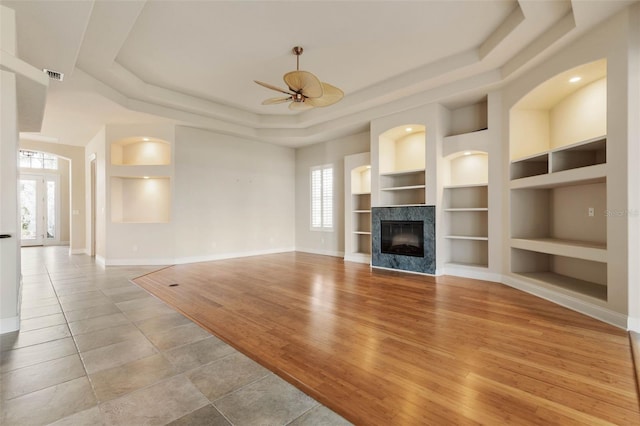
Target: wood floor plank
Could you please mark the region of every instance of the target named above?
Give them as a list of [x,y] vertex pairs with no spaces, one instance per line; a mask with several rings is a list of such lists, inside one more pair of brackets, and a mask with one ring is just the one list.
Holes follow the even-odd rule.
[[344,262],[337,258],[300,253],[279,254],[175,266],[137,278],[135,282],[255,360],[356,424],[378,425],[447,424],[640,424],[640,412],[630,347],[626,332],[539,298],[496,283],[452,277],[431,277],[384,270],[373,270],[366,265]]

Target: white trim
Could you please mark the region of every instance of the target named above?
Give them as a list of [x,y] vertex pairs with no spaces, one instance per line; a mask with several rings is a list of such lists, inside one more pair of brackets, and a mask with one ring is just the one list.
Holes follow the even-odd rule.
[[296,250],[293,248],[275,248],[277,249],[258,250],[254,251],[230,253],[219,254],[200,256],[179,258],[175,259],[175,264],[179,264],[203,262],[247,257],[264,255],[281,253],[292,252]]
[[[175,258],[142,258],[120,259],[106,259],[106,266],[140,266],[144,265],[155,266],[163,266],[179,264],[185,264],[221,260],[273,254],[291,252],[296,250],[293,248],[275,248],[277,249],[260,250],[243,252],[216,254],[199,256]],[[97,261],[98,256],[95,257]]]
[[344,252],[328,250],[323,250],[307,248],[301,248],[295,247],[295,251],[312,254],[324,255],[328,256],[344,258]]
[[458,265],[453,265],[449,264],[444,266],[444,274],[447,275],[465,278],[475,279],[488,281],[492,281],[498,283],[502,283],[502,275],[498,273],[494,273],[490,271],[486,268],[470,266]]
[[627,329],[628,324],[628,320],[627,316],[577,298],[573,297],[569,295],[536,285],[510,275],[503,275],[502,280],[503,284],[542,298],[558,305],[562,306],[610,324],[623,329]]
[[99,255],[96,255],[95,258],[95,263],[100,266],[106,266],[106,261],[104,257]]
[[87,249],[86,248],[76,249],[71,249],[70,247],[69,252],[70,255],[75,255],[84,254],[89,255],[89,253]]
[[[129,259],[106,259],[104,266],[164,266],[171,265],[175,264],[174,259],[168,258],[169,259],[155,258],[146,259],[144,258],[133,258]],[[97,255],[96,258],[97,261]]]
[[627,329],[631,331],[638,332],[640,332],[640,318],[630,317],[628,317],[627,322]]
[[8,333],[19,330],[20,326],[20,319],[19,315],[14,317],[4,318],[0,319],[0,334]]
[[344,261],[353,262],[358,263],[371,264],[371,255],[356,253],[348,255],[344,255]]

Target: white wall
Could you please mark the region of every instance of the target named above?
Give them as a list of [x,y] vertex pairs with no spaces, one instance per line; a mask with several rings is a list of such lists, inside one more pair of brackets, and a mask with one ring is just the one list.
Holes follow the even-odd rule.
[[[629,229],[629,259],[640,259],[640,166],[640,142],[640,97],[640,44],[640,2],[630,9],[629,24],[630,31],[629,38],[628,79],[628,105],[627,116],[628,128],[629,148],[627,163],[628,175],[628,208],[630,212]],[[629,328],[635,331],[640,331],[640,262],[632,261],[629,265]]]
[[175,150],[175,191],[173,220],[176,238],[176,258],[181,262],[194,261],[293,250],[295,245],[295,183],[295,153],[292,149],[186,127],[177,127]]
[[16,78],[14,74],[0,70],[0,89],[2,94],[0,106],[0,190],[3,194],[0,198],[0,233],[12,235],[11,238],[0,239],[0,333],[17,330],[19,326],[21,281],[20,276],[20,244],[18,220],[17,165],[18,138],[16,92]]
[[95,221],[96,237],[95,246],[96,250],[95,254],[98,262],[104,262],[106,254],[106,130],[103,126],[99,131],[89,142],[85,148],[85,196],[86,226],[85,230],[86,242],[85,247],[88,251],[91,246],[91,168],[91,159],[95,157],[96,165],[96,191],[95,198],[96,202]]
[[[369,131],[351,136],[296,149],[295,180],[295,244],[296,250],[342,257],[344,252],[344,156],[370,151],[370,136]],[[312,231],[310,224],[310,167],[327,164],[333,165],[334,175],[334,228],[330,231]]]

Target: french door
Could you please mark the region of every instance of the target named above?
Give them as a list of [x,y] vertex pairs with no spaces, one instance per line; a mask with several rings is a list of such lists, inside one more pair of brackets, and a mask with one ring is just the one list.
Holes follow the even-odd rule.
[[21,245],[26,246],[45,245],[59,243],[59,199],[58,176],[46,174],[22,174],[19,181],[20,203]]

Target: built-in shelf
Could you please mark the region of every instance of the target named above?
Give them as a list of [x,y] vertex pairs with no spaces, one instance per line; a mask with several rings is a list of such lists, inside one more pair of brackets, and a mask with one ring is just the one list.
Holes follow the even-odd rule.
[[110,183],[111,221],[115,223],[166,223],[170,221],[171,190],[170,179],[166,177],[151,177],[146,179],[138,177],[123,177],[111,176]]
[[586,296],[605,301],[607,300],[607,286],[584,280],[574,278],[552,272],[534,272],[530,273],[525,273],[515,274],[525,278],[539,282],[544,285],[550,285],[562,290],[566,290]]
[[606,181],[607,171],[607,164],[599,164],[576,169],[568,170],[547,174],[523,178],[511,181],[510,189],[535,188],[551,188],[581,184],[598,183],[602,183]]
[[[609,168],[607,164],[607,103],[606,60],[600,60],[559,74],[524,96],[510,111],[510,150],[512,160],[510,164],[511,271],[515,277],[527,280],[530,284],[588,299],[594,298],[601,302],[608,300],[608,262],[610,255],[607,242],[608,180]],[[589,71],[591,81],[567,87],[567,74],[578,75]],[[549,103],[559,87],[565,87],[568,92],[555,103]]]
[[[473,183],[473,179],[486,179],[487,168],[488,164],[485,158],[471,159],[466,165],[472,165],[477,169],[469,174],[466,170],[462,170],[465,164],[456,160],[467,160],[466,156],[457,156],[452,161],[451,172],[455,175],[449,180],[467,182],[463,184],[445,185],[443,198],[445,217],[445,266],[465,268],[469,267],[486,269],[488,265],[488,212],[488,184],[482,181]],[[485,154],[481,154],[484,158]]]
[[378,147],[378,180],[379,198],[378,202],[380,206],[413,205],[424,205],[426,198],[426,130],[424,125],[409,124],[388,130],[379,136]]
[[371,247],[371,169],[369,152],[345,157],[345,260],[367,263],[370,263]]
[[422,169],[417,169],[403,170],[388,172],[380,173],[380,176],[402,176],[418,174],[426,172],[424,168],[420,168]]
[[549,173],[549,157],[548,153],[534,155],[518,160],[511,163],[511,180],[519,179],[534,176],[543,175]]
[[111,164],[123,166],[143,166],[166,165],[171,164],[171,147],[170,143],[159,139],[144,137],[130,137],[111,143],[110,147],[111,153]]
[[548,238],[526,239],[511,238],[511,246],[514,248],[522,249],[555,255],[559,255],[600,262],[607,262],[607,253],[606,244],[589,242]]
[[483,212],[481,211],[487,212],[489,208],[447,208],[443,210],[449,212]]
[[[516,160],[511,163],[511,180],[524,182],[525,186],[529,182],[541,184],[563,184],[572,179],[580,180],[585,179],[585,175],[592,174],[594,178],[606,176],[606,136],[599,136],[573,144],[554,149],[547,152]],[[574,173],[566,173],[572,171]]]
[[600,298],[606,301],[607,273],[607,263],[598,261],[581,259],[571,256],[556,255],[532,250],[528,250],[511,247],[511,266],[512,272],[525,277],[534,277],[538,280],[549,279],[548,284],[581,293],[593,296],[593,288],[601,288]]
[[444,237],[448,239],[468,240],[488,241],[488,237],[477,237],[473,236],[455,235],[448,235]]
[[413,185],[409,186],[391,187],[381,188],[382,191],[401,191],[419,189],[423,189],[427,186],[423,185]]

